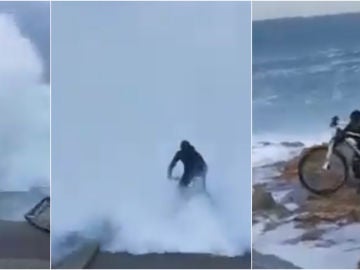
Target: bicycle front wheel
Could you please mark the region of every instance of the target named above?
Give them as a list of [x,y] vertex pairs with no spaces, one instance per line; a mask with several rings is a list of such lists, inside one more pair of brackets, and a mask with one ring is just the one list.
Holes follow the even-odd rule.
[[334,193],[343,186],[346,182],[348,178],[348,170],[346,160],[344,156],[338,151],[335,148],[330,159],[330,164],[329,169],[323,169],[323,165],[326,159],[327,152],[328,150],[326,146],[320,146],[312,149],[307,152],[301,159],[299,163],[298,169],[299,177],[301,183],[306,189],[315,194],[320,195],[328,195]]

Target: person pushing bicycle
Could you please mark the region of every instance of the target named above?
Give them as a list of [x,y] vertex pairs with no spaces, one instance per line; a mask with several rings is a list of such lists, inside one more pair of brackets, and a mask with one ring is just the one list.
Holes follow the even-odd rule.
[[[350,121],[346,127],[345,127],[344,131],[347,132],[352,132],[360,134],[360,111],[358,110],[354,110],[350,115]],[[360,144],[360,139],[358,138],[356,138],[357,143],[359,148]]]
[[205,189],[205,185],[207,170],[207,165],[203,158],[189,142],[185,140],[183,140],[180,145],[180,150],[176,152],[175,156],[173,158],[168,168],[167,175],[170,180],[172,177],[172,171],[178,161],[182,162],[184,166],[184,172],[179,182],[179,187],[187,187],[194,179],[198,177],[202,180],[203,184],[203,188]]
[[[349,132],[360,134],[360,111],[358,110],[354,110],[350,115],[350,120],[348,124],[344,129],[344,133]],[[353,164],[352,165],[354,174],[356,178],[360,178],[360,158],[356,155],[355,155],[353,160]],[[359,148],[360,150],[360,138],[355,136],[356,137],[353,137],[356,142],[358,150]],[[360,186],[358,189],[358,193],[360,193]]]
[[[351,112],[349,122],[347,122],[345,128],[340,127],[345,123],[341,122],[338,116],[334,116],[331,121],[330,126],[336,130],[327,145],[314,146],[306,152],[300,159],[298,165],[298,169],[299,179],[303,186],[310,191],[318,195],[328,195],[333,193],[345,185],[352,176],[356,178],[360,179],[360,110],[355,110]],[[357,190],[360,194],[360,184]],[[351,154],[348,150],[352,150]]]

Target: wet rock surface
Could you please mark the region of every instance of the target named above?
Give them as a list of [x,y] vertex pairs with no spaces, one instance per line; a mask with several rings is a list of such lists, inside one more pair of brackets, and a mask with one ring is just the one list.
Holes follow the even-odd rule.
[[253,211],[255,214],[267,213],[273,215],[280,218],[280,217],[284,217],[290,214],[290,211],[284,206],[276,202],[273,197],[271,193],[271,192],[265,190],[264,186],[254,186],[253,194],[252,199],[253,200],[252,207]]
[[253,250],[252,255],[252,268],[255,269],[299,269],[301,268],[275,255],[263,254],[255,250]]
[[[302,187],[298,180],[298,163],[300,159],[310,148],[305,148],[299,155],[286,162],[281,162],[272,164],[273,169],[281,173],[277,176],[273,176],[273,180],[265,185],[254,185],[253,200],[253,211],[270,209],[291,203],[299,205],[300,210],[295,220],[303,222],[310,222],[314,223],[324,221],[332,222],[345,219],[348,223],[355,222],[360,222],[360,196],[354,186],[350,184],[342,188],[335,193],[325,196],[320,196],[312,194]],[[282,188],[289,191],[277,202],[272,197],[274,193],[282,191]]]
[[321,237],[326,231],[325,229],[313,228],[305,232],[301,235],[297,237],[288,239],[288,240],[283,243],[288,244],[296,244],[302,241],[315,241],[320,239]]
[[[340,231],[347,225],[360,224],[360,196],[354,187],[354,179],[350,179],[349,184],[341,188],[335,193],[328,196],[320,196],[312,194],[303,187],[299,181],[298,176],[298,163],[302,156],[308,152],[311,148],[304,148],[299,155],[295,155],[287,161],[281,161],[259,167],[253,168],[253,177],[262,176],[261,185],[255,178],[253,189],[253,224],[262,224],[261,230],[263,234],[278,228],[278,227],[289,223],[293,224],[294,229],[299,229],[298,234],[292,237],[290,234],[282,244],[292,246],[306,243],[314,247],[328,248],[335,247],[348,240],[339,238],[338,241],[325,236],[334,229]],[[280,258],[271,254],[267,255],[256,253],[253,256],[253,268],[299,268],[290,262],[290,266],[286,266],[286,257]],[[282,215],[278,215],[274,214],[274,209],[285,209],[286,214]],[[286,144],[287,147],[301,147],[301,144]],[[277,267],[276,263],[272,262],[275,257],[275,260],[280,259],[280,267]],[[281,265],[282,259],[285,259],[285,264]],[[266,257],[270,255],[274,257]]]

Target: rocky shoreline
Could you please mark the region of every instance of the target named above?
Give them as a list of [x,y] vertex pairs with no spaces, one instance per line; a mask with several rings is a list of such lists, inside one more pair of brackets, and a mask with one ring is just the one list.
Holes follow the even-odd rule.
[[76,242],[81,243],[67,255],[62,258],[52,265],[53,269],[81,269],[85,268],[94,269],[170,269],[178,268],[187,269],[251,269],[251,256],[250,251],[241,256],[229,257],[209,254],[172,252],[164,253],[133,254],[126,252],[108,252],[100,250],[100,244],[95,240],[86,239],[82,238],[78,238]]
[[[357,194],[350,181],[349,185],[342,188],[337,192],[329,196],[318,196],[311,194],[301,186],[298,180],[298,175],[297,168],[300,157],[310,149],[303,147],[302,151],[288,160],[284,161],[276,162],[253,168],[255,177],[260,174],[263,178],[261,181],[253,181],[253,228],[257,234],[254,241],[254,248],[256,249],[258,240],[260,243],[262,239],[268,239],[270,234],[277,235],[276,231],[284,230],[284,234],[280,234],[283,240],[273,239],[275,245],[287,247],[301,246],[305,248],[308,246],[325,249],[330,248],[335,249],[339,246],[352,245],[349,243],[353,242],[353,246],[360,245],[360,239],[354,234],[354,240],[344,234],[344,239],[332,237],[332,234],[341,234],[341,231],[349,230],[348,228],[360,225],[360,196]],[[291,256],[283,253],[280,258],[275,254],[268,254],[261,256],[255,251],[253,259],[253,266],[261,268],[265,265],[268,268],[278,268],[276,263],[266,255],[272,255],[279,259],[280,268],[291,268],[287,261]],[[289,236],[284,236],[286,230],[289,231]],[[293,147],[302,147],[298,143]],[[296,263],[290,262],[297,269]],[[354,261],[353,269],[357,267]],[[356,260],[360,260],[359,254]],[[347,251],[342,248],[344,253]]]

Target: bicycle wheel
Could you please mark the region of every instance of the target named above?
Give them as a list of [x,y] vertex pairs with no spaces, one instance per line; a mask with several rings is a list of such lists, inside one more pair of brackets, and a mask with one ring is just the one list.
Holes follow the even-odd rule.
[[335,148],[330,159],[330,167],[327,171],[322,168],[326,157],[327,151],[327,146],[320,146],[312,149],[307,152],[301,159],[299,163],[298,168],[299,178],[301,183],[306,189],[315,194],[320,195],[328,195],[334,193],[343,186],[346,182],[348,178],[348,170],[346,160],[344,156],[338,151]]

